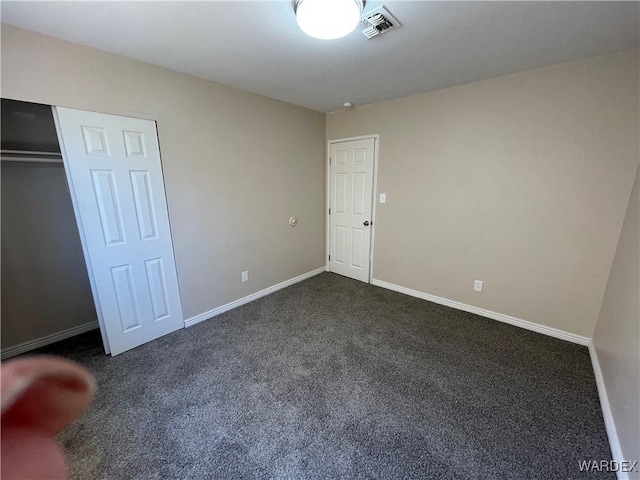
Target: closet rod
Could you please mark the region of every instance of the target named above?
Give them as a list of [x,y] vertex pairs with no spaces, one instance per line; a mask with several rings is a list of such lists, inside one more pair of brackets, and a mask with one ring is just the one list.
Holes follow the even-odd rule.
[[1,157],[2,161],[15,161],[50,163],[63,163],[61,154],[56,152],[29,151],[19,150],[0,150]]

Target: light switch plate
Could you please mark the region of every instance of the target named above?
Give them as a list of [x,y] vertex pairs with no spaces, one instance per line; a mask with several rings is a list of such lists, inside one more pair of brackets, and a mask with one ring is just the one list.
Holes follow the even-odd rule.
[[384,193],[380,193],[379,196],[379,203],[383,204],[386,203],[386,194]]

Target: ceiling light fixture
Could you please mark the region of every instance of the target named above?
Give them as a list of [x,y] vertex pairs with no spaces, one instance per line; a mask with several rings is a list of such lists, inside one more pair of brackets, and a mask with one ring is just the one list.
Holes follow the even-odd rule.
[[363,0],[295,0],[295,11],[298,24],[302,31],[308,35],[320,39],[335,39],[343,37],[352,32],[358,24],[363,7]]

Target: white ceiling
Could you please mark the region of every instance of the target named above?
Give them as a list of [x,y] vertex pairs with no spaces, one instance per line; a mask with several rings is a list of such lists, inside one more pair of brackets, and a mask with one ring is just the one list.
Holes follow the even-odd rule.
[[368,41],[358,30],[343,39],[324,41],[311,38],[298,30],[290,1],[235,1],[205,2],[1,2],[2,22],[114,53],[323,112],[339,109],[346,100],[358,105],[420,93],[542,66],[611,52],[640,45],[640,2],[487,2],[367,1],[365,11],[383,5],[403,24],[402,28]]

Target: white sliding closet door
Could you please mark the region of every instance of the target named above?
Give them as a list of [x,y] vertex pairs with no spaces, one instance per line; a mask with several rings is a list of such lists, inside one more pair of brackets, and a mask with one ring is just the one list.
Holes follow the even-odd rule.
[[56,107],[60,140],[82,238],[93,285],[95,301],[112,356],[184,327],[183,321],[155,122],[148,120]]

